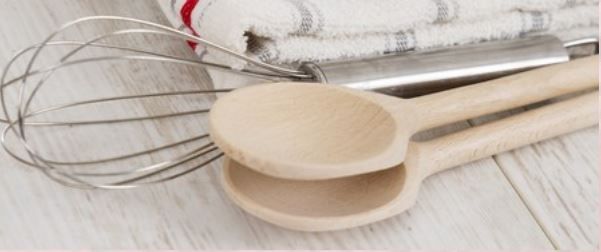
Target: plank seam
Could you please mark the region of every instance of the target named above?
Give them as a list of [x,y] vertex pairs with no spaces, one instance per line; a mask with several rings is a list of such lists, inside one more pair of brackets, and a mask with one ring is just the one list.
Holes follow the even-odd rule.
[[514,183],[509,177],[506,172],[498,161],[497,159],[497,155],[496,155],[492,158],[499,169],[512,188],[518,196],[520,200],[524,205],[539,227],[545,236],[549,241],[553,247],[554,250],[558,250],[559,248],[556,241],[552,238],[550,234],[543,224],[542,222],[536,215],[521,193],[517,188]]
[[[497,159],[499,155],[495,155],[491,158],[499,169],[503,176],[510,185],[512,189],[517,195],[520,200],[536,223],[552,246],[554,250],[558,250],[559,248],[556,241],[552,239],[550,234],[541,221],[536,215],[527,202],[514,183],[510,178],[500,163]],[[471,120],[467,120],[468,123],[472,128],[478,125]]]

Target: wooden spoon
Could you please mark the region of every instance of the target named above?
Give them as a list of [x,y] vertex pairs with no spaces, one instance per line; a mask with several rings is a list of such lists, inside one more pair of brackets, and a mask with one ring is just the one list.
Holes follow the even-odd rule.
[[411,142],[405,163],[390,169],[366,174],[336,179],[312,181],[290,180],[272,177],[257,172],[261,167],[248,168],[231,159],[226,159],[224,164],[223,181],[224,189],[233,201],[249,213],[276,225],[291,229],[307,231],[327,231],[354,227],[378,221],[398,214],[408,209],[415,203],[420,185],[426,177],[452,167],[505,151],[577,130],[592,126],[598,123],[598,92],[582,96],[522,113],[514,116],[422,143]]
[[334,178],[361,174],[399,165],[404,161],[409,140],[413,133],[445,124],[537,102],[557,96],[598,86],[598,55],[563,64],[535,70],[479,84],[408,100],[336,86],[299,83],[258,85],[237,90],[219,99],[212,108],[210,116],[210,132],[212,140],[231,158],[260,172],[276,177],[309,180]]

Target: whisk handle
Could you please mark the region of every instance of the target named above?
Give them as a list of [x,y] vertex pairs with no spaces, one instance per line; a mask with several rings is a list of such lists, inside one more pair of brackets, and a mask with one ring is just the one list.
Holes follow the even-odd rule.
[[[520,72],[549,65],[567,62],[570,60],[570,55],[563,42],[553,35],[539,36],[508,40],[486,42],[452,47],[391,54],[352,60],[312,63],[306,63],[301,68],[314,76],[318,82],[341,85],[355,89],[375,91],[400,97],[409,98],[485,81]],[[592,39],[569,42],[570,47],[582,46],[586,43],[591,43]]]

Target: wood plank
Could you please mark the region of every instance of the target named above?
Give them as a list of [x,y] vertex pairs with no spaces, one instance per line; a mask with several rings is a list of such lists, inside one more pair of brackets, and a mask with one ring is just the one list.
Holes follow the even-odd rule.
[[598,159],[597,145],[598,127],[549,141],[503,155],[499,155],[496,160],[539,221],[546,232],[557,247],[563,249],[593,249],[599,247],[599,228],[598,222],[599,210],[599,184],[597,167]]
[[[528,146],[495,156],[495,161],[500,167],[507,178],[525,203],[555,247],[561,249],[576,249],[585,250],[599,248],[599,224],[598,220],[599,212],[598,137],[598,127],[588,129]],[[522,111],[522,108],[502,114],[480,118],[472,121],[474,125],[480,124]],[[528,107],[531,109],[546,104],[542,103]]]
[[[39,173],[12,160],[4,153],[0,153],[0,162],[0,248],[119,248],[186,249],[194,248],[215,249],[329,249],[445,248],[552,248],[551,244],[493,159],[484,160],[438,175],[426,181],[416,206],[403,215],[364,227],[345,231],[325,233],[303,233],[284,230],[265,223],[243,212],[228,200],[218,184],[220,162],[216,163],[205,169],[168,183],[129,191],[82,191],[65,188],[50,181]],[[40,40],[50,29],[77,17],[95,14],[126,15],[166,23],[154,2],[121,0],[107,1],[77,0],[35,1],[0,0],[0,16],[9,21],[0,23],[0,38],[4,46],[0,53],[0,65],[4,65],[10,54],[23,47]],[[63,85],[59,82],[44,90],[47,96],[40,96],[39,104],[46,104],[55,99],[69,99],[122,92],[128,93],[171,88],[170,84],[177,83],[179,89],[210,85],[205,72],[193,68],[165,66],[169,71],[157,71],[155,65],[133,64],[85,68],[59,75],[56,79],[87,84],[64,89],[52,88]],[[201,118],[190,118],[182,121],[143,124],[141,128],[124,127],[122,133],[145,138],[133,142],[128,138],[107,140],[120,140],[119,144],[96,149],[96,155],[127,151],[166,140],[181,138],[201,131],[206,125]],[[66,137],[61,141],[53,142],[47,154],[73,159],[73,149],[84,151],[96,147],[94,143],[107,136],[87,136],[83,141],[70,139],[67,132],[53,132],[54,137],[33,133],[39,143],[46,144],[58,137]],[[163,112],[178,106],[193,107],[202,105],[202,101],[184,99],[154,103],[128,104],[122,112]],[[139,42],[162,48],[170,52],[186,54],[187,50],[182,43],[146,39]],[[111,24],[98,24],[74,33],[91,33],[106,30]],[[467,127],[466,122],[441,130],[446,131]]]

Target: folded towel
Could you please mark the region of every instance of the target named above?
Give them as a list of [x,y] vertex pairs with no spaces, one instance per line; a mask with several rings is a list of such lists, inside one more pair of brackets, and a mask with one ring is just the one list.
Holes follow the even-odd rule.
[[[451,46],[493,40],[507,39],[542,34],[554,34],[564,41],[582,37],[598,36],[598,0],[488,0],[484,1],[464,0],[237,0],[158,0],[172,22],[181,29],[237,51],[270,63],[283,64],[305,61],[319,61],[344,58],[355,58],[370,55]],[[224,62],[236,67],[243,67],[244,63],[224,56],[217,52],[193,45],[199,54],[209,60]]]

